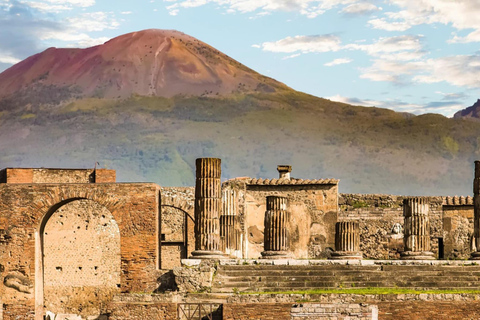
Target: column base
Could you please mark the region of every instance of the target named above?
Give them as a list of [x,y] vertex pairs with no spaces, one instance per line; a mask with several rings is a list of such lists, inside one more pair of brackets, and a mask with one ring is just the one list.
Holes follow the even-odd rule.
[[292,259],[292,256],[290,252],[286,251],[264,251],[260,253],[262,255],[261,259]]
[[480,260],[480,252],[478,251],[474,252],[472,252],[471,255],[472,256],[468,259],[471,260]]
[[196,250],[195,250],[192,253],[191,259],[224,259],[228,258],[223,252],[219,251]]
[[339,251],[334,251],[328,259],[337,260],[351,260],[349,259],[361,260],[363,257],[361,252],[340,251]]
[[401,256],[400,260],[436,260],[436,259],[433,252],[425,251],[419,252],[409,251],[405,251],[400,254]]

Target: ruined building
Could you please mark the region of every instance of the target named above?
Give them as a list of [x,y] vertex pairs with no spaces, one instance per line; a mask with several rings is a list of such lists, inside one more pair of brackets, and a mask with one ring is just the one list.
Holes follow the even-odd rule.
[[[152,183],[116,183],[115,170],[97,169],[56,169],[8,168],[0,171],[0,320],[25,319],[132,319],[190,319],[182,316],[191,301],[188,292],[221,292],[230,294],[223,304],[223,319],[297,319],[311,310],[286,299],[283,303],[251,301],[235,295],[236,291],[257,291],[277,289],[367,287],[445,288],[450,287],[480,289],[480,284],[473,274],[480,274],[480,266],[453,260],[447,268],[435,259],[476,259],[480,256],[479,227],[480,162],[476,162],[474,197],[399,197],[384,195],[355,195],[338,193],[338,179],[297,179],[290,176],[292,169],[289,165],[278,165],[279,177],[270,179],[236,178],[221,183],[221,160],[212,158],[197,159],[195,188],[164,188]],[[374,319],[376,313],[386,313],[395,305],[416,306],[416,300],[368,300],[356,297],[353,302],[363,301],[372,306],[345,304],[335,300],[328,300],[337,311],[327,312],[325,307],[318,307],[328,318],[334,314],[364,314],[357,319]],[[479,310],[469,308],[477,298],[463,298],[469,317]],[[183,295],[153,294],[177,289]],[[450,273],[463,274],[457,282],[452,282]],[[450,309],[449,298],[437,298]],[[433,302],[422,307],[437,306]],[[361,258],[377,259],[369,262]],[[422,282],[424,276],[431,280]]]

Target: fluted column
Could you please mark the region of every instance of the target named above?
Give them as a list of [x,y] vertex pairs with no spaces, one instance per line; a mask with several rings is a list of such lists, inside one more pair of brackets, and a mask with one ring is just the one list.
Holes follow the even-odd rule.
[[429,214],[429,202],[422,198],[409,198],[403,200],[404,226],[404,251],[401,255],[401,259],[418,260],[435,259],[433,254],[430,250],[430,226],[428,212]]
[[222,203],[223,208],[222,213],[220,217],[220,232],[221,250],[226,253],[231,255],[235,255],[239,249],[239,239],[240,233],[238,229],[237,214],[237,199],[236,190],[228,188],[223,190]]
[[471,260],[480,260],[480,161],[475,161],[475,169],[474,176],[473,189],[474,197],[473,195],[474,213],[474,239],[473,239],[475,246],[475,251],[471,255]]
[[200,158],[196,160],[195,209],[195,251],[191,253],[194,258],[224,258],[223,254],[220,250],[220,233],[219,220],[221,208],[221,160],[216,158]]
[[360,232],[359,223],[355,221],[346,221],[342,222],[337,222],[335,226],[336,233],[335,234],[335,252],[332,252],[331,259],[362,259],[362,255],[360,251]]
[[266,199],[266,211],[264,221],[264,251],[261,253],[264,259],[277,259],[288,258],[290,257],[289,248],[288,225],[289,219],[289,213],[287,209],[287,198],[278,196],[268,196]]

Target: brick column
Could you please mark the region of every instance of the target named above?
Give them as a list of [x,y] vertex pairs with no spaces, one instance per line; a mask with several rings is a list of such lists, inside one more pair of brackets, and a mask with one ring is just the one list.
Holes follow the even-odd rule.
[[473,189],[474,197],[473,195],[474,213],[474,242],[476,250],[471,254],[471,260],[480,260],[480,161],[475,161],[475,167],[474,176]]
[[221,160],[216,158],[200,158],[196,160],[196,175],[195,198],[195,250],[192,254],[193,258],[217,259],[224,258],[223,253],[219,250],[220,246],[219,220],[221,208]]
[[337,222],[335,226],[336,233],[335,234],[335,253],[334,251],[329,259],[362,259],[362,254],[360,250],[360,236],[359,223],[355,221],[347,221],[343,222]]
[[264,222],[264,251],[261,253],[264,259],[282,259],[290,257],[289,248],[288,225],[289,217],[289,213],[287,210],[287,198],[276,196],[268,196],[266,199],[266,210]]
[[430,227],[428,214],[429,210],[429,205],[425,198],[409,198],[403,200],[404,226],[404,251],[401,255],[401,259],[412,260],[427,260],[435,259],[433,254],[430,250]]

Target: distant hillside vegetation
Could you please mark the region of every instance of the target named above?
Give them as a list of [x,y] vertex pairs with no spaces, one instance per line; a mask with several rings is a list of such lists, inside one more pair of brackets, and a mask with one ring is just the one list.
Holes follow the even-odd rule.
[[472,193],[473,161],[480,158],[480,123],[458,119],[451,119],[435,114],[416,116],[384,109],[360,107],[334,102],[295,91],[280,83],[255,72],[198,40],[174,31],[149,30],[118,37],[101,46],[84,49],[51,49],[27,59],[0,74],[0,167],[93,167],[98,160],[101,167],[116,169],[119,181],[153,181],[165,186],[180,185],[194,185],[194,158],[215,156],[222,158],[223,178],[246,176],[268,178],[277,177],[276,164],[292,164],[292,176],[302,178],[340,178],[340,192],[359,193],[389,193],[405,195],[468,195]]

